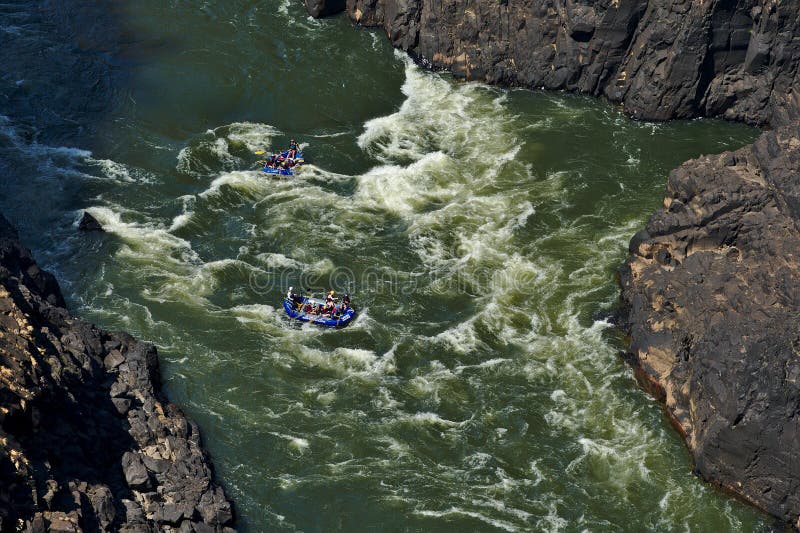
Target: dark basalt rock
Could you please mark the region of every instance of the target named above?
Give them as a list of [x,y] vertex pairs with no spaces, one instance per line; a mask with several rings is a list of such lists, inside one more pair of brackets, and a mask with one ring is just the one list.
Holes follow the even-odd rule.
[[774,2],[763,0],[713,0],[706,2],[659,0],[602,0],[598,2],[522,0],[518,2],[459,0],[448,2],[423,2],[419,0],[347,0],[347,11],[352,20],[362,25],[382,27],[394,46],[403,49],[433,68],[448,69],[459,77],[507,85],[574,91],[605,97],[621,104],[636,118],[660,120],[712,115],[755,124],[787,125],[800,118],[797,65],[800,60],[800,0]]
[[104,229],[100,223],[88,212],[84,211],[81,219],[78,226],[79,230],[87,232],[96,231],[104,232]]
[[345,10],[346,6],[346,0],[304,0],[305,5],[308,12],[311,16],[316,18],[328,16],[339,13]]
[[764,133],[754,144],[735,152],[691,160],[670,174],[664,207],[652,216],[645,231],[631,240],[631,255],[620,272],[634,367],[643,383],[666,403],[666,409],[694,456],[697,474],[739,494],[770,513],[799,527],[800,499],[800,443],[800,203],[800,126]]
[[38,268],[27,249],[20,245],[14,228],[0,215],[0,531],[112,531],[151,532],[168,530],[193,531],[232,531],[233,513],[222,489],[214,483],[210,464],[201,447],[198,428],[159,393],[158,358],[154,347],[123,333],[112,334],[69,315],[54,277]]

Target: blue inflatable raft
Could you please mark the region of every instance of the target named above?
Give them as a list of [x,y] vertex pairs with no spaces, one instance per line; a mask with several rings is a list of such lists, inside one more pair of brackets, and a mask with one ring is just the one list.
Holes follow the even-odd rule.
[[[352,321],[356,314],[355,309],[348,307],[347,310],[336,318],[330,316],[326,316],[314,314],[309,314],[301,310],[296,309],[295,303],[291,300],[286,298],[283,303],[284,309],[288,316],[296,320],[303,322],[307,322],[326,327],[337,328],[343,327],[347,325]],[[308,303],[315,305],[325,305],[325,299],[319,299],[304,297],[302,300],[304,306]]]
[[[262,168],[263,173],[286,176],[294,176],[296,172],[304,163],[304,157],[301,152],[297,152],[295,159],[295,166],[291,168],[269,167],[266,166]],[[286,158],[288,154],[288,150],[280,153],[280,157]]]

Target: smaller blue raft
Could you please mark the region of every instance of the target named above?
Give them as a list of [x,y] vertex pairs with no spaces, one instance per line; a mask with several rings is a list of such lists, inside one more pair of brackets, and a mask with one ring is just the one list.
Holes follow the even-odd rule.
[[[335,318],[328,316],[313,314],[308,314],[301,310],[296,309],[294,302],[288,298],[283,301],[284,309],[288,316],[296,320],[303,322],[307,322],[326,327],[335,328],[340,328],[346,326],[352,321],[356,314],[355,309],[350,307],[342,314]],[[319,299],[304,297],[302,301],[304,306],[308,303],[315,305],[324,305],[325,301],[323,299]]]
[[[301,152],[297,152],[295,159],[296,164],[293,168],[268,167],[266,166],[261,169],[265,173],[275,175],[290,176],[294,176],[296,172],[304,163],[304,157]],[[288,154],[288,150],[280,153],[280,157],[286,158]]]

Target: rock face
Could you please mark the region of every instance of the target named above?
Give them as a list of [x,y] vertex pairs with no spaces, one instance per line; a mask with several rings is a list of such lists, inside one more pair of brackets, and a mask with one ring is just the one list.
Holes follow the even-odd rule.
[[347,0],[348,15],[361,25],[382,27],[394,46],[404,49],[432,68],[446,69],[465,78],[506,85],[575,91],[604,97],[622,104],[633,117],[658,120],[704,116],[718,116],[755,124],[787,125],[800,118],[800,87],[797,67],[800,60],[800,0],[711,0],[703,2],[688,0],[555,0],[547,3],[540,0]]
[[307,10],[311,16],[317,18],[327,16],[338,13],[344,10],[346,6],[346,0],[304,0],[305,5]]
[[179,531],[184,532],[231,531],[232,508],[222,489],[213,482],[211,467],[202,449],[197,426],[160,395],[157,350],[124,334],[112,334],[69,315],[54,276],[40,270],[27,250],[20,245],[14,228],[0,215],[0,531]]
[[629,310],[628,317],[633,363],[641,380],[666,404],[667,411],[693,451],[697,473],[738,493],[770,513],[800,526],[800,355],[800,127],[794,126],[763,134],[754,144],[732,153],[705,157],[686,163],[670,174],[664,205],[630,243],[630,257],[621,270],[622,297]]
[[101,224],[88,212],[84,211],[80,221],[78,225],[79,230],[86,232],[103,232],[104,230]]
[[504,85],[575,91],[604,97],[621,105],[636,118],[661,120],[711,115],[775,128],[741,151],[689,161],[670,175],[663,207],[631,241],[630,258],[621,269],[622,299],[631,340],[630,359],[642,383],[666,404],[666,410],[690,447],[699,475],[734,492],[800,529],[800,394],[800,73],[800,0],[598,0],[450,0],[347,0],[347,14],[358,24],[382,27],[393,45],[404,50],[429,67],[449,70],[459,77]]

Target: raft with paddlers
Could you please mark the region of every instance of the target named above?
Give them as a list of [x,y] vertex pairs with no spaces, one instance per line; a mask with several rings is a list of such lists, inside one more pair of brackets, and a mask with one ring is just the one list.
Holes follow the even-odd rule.
[[346,326],[354,319],[356,312],[350,303],[349,295],[345,293],[340,301],[334,298],[334,290],[324,297],[317,297],[310,295],[296,294],[291,286],[283,303],[285,311],[290,318],[303,322],[307,322],[326,327],[337,328]]
[[305,162],[302,152],[297,152],[295,158],[289,158],[288,156],[289,152],[287,151],[275,155],[274,163],[270,164],[268,159],[267,161],[262,169],[263,172],[269,174],[293,176]]
[[[299,151],[299,146],[293,138],[288,150],[270,155],[266,160],[262,161],[263,165],[262,171],[268,174],[289,176],[293,176],[305,162],[304,154]],[[261,155],[267,152],[263,150],[256,151],[256,155]]]

